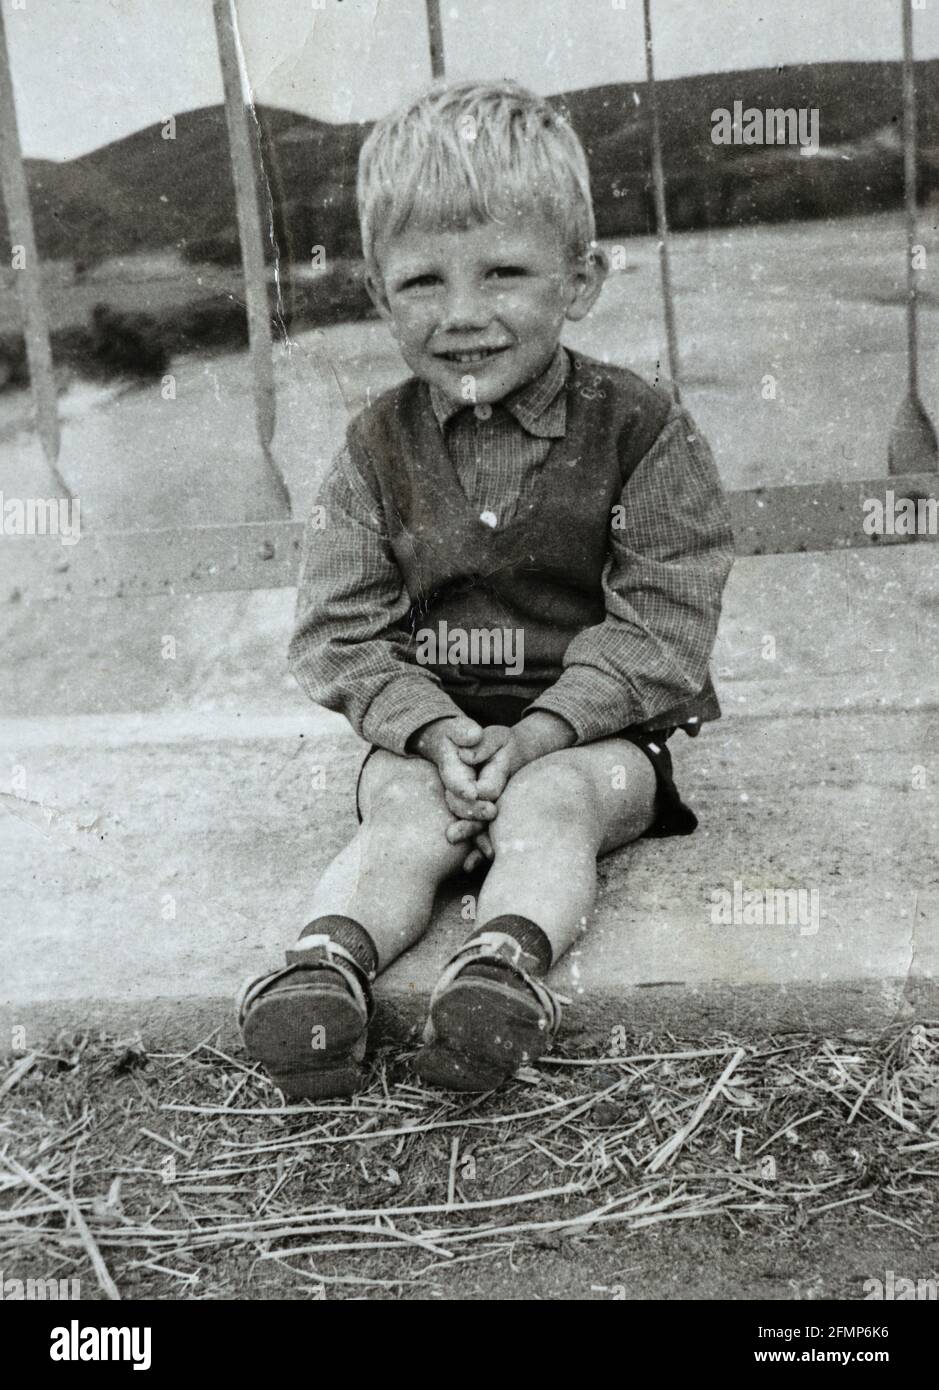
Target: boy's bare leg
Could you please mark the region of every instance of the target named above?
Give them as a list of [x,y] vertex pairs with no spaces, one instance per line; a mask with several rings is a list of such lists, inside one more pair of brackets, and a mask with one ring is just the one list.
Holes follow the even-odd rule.
[[555,962],[586,927],[596,896],[596,858],[640,836],[653,821],[656,785],[655,772],[648,758],[630,741],[612,738],[550,754],[525,766],[508,783],[498,803],[498,815],[488,828],[496,856],[478,898],[477,921],[481,926],[504,914],[520,915],[538,924],[549,940]]
[[596,897],[596,857],[639,836],[653,822],[657,779],[649,759],[627,740],[611,739],[582,747],[554,752],[528,763],[511,778],[499,798],[497,817],[487,826],[495,857],[478,899],[475,936],[489,930],[495,938],[474,957],[469,942],[445,970],[432,999],[425,1046],[414,1063],[424,1082],[452,1089],[484,1091],[500,1083],[523,1063],[538,1058],[549,1045],[559,1023],[558,1001],[539,980],[585,928]]
[[362,776],[360,799],[363,822],[353,840],[328,866],[315,891],[310,916],[314,919],[332,913],[352,918],[368,932],[378,953],[378,970],[383,969],[423,934],[430,922],[436,891],[442,880],[460,869],[466,856],[466,845],[448,843],[445,832],[453,817],[446,805],[437,767],[423,758],[401,756],[381,749],[370,757]]
[[352,843],[330,864],[315,894],[310,921],[295,949],[287,952],[287,968],[247,982],[238,1001],[244,1046],[288,1096],[316,1098],[351,1094],[367,1082],[364,1060],[367,1027],[372,1008],[370,979],[427,929],[437,884],[464,862],[465,846],[448,842],[445,831],[451,819],[436,766],[419,757],[401,757],[382,751],[373,755],[363,773],[361,791],[363,823]]

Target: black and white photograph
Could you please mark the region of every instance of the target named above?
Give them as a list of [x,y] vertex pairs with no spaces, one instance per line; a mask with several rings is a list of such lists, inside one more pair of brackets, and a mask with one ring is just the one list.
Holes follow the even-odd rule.
[[632,1302],[673,1369],[800,1362],[905,1364],[925,1330],[939,1291],[939,2],[910,0],[0,0],[0,1303],[30,1304],[22,1340],[31,1365],[117,1362],[158,1375],[183,1369],[184,1304],[214,1305],[236,1371],[239,1304],[300,1370],[306,1363],[285,1315],[303,1301]]

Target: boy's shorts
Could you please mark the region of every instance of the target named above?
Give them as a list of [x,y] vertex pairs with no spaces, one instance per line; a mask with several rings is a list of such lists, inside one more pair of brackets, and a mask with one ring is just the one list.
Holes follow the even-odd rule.
[[[610,737],[621,737],[633,743],[646,755],[655,770],[657,786],[654,821],[641,838],[691,834],[698,826],[697,816],[682,800],[674,781],[672,760],[667,747],[667,740],[676,731],[673,726],[649,732],[628,728]],[[450,694],[463,713],[483,725],[500,724],[511,726],[517,723],[529,701],[513,697],[477,697]],[[359,796],[362,774],[368,761],[378,748],[374,744],[366,754],[359,771],[355,792],[357,819],[362,822]]]

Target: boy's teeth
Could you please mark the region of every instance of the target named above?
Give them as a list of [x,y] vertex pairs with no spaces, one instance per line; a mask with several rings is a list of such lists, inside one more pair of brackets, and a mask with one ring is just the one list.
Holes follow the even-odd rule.
[[464,352],[460,353],[456,352],[447,354],[448,357],[461,364],[466,364],[480,361],[487,358],[497,351],[497,349],[488,349],[469,352]]

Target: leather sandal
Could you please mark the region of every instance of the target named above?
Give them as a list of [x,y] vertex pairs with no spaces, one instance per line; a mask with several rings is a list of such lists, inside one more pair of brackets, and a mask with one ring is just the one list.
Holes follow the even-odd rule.
[[[520,965],[522,948],[514,938],[501,933],[484,933],[459,949],[443,971],[431,997],[423,1047],[414,1060],[414,1069],[425,1083],[446,1089],[466,1091],[487,1091],[501,1084],[523,1064],[532,1062],[547,1050],[560,1028],[562,999]],[[503,979],[464,974],[468,965],[495,965]]]
[[289,1097],[318,1099],[351,1095],[367,1084],[364,1062],[368,1026],[375,1011],[368,975],[349,952],[325,935],[309,935],[286,954],[286,966],[245,982],[237,999],[237,1018],[246,1050],[252,1058],[261,1062],[276,1085]]

